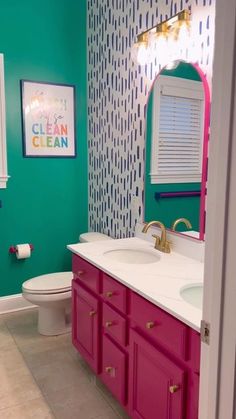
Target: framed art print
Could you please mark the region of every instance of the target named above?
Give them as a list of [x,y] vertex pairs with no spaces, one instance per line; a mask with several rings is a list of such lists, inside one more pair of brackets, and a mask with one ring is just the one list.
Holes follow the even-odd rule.
[[21,80],[22,119],[23,137],[23,153],[25,157],[76,157],[75,134],[75,86],[69,85]]

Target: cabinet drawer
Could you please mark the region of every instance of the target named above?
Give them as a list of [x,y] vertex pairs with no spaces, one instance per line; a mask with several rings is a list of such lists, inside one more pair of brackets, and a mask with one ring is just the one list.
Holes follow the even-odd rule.
[[73,255],[72,262],[72,268],[74,276],[74,279],[80,279],[85,285],[91,289],[96,292],[100,292],[100,282],[99,284],[100,273],[99,269],[98,269],[83,259],[76,255]]
[[144,331],[147,336],[149,336],[168,350],[186,360],[188,359],[188,353],[187,349],[188,341],[188,327],[170,315],[138,295],[132,291],[131,296],[131,319]]
[[113,337],[116,340],[123,345],[126,345],[126,319],[124,318],[114,310],[105,303],[103,305],[103,324],[104,332],[109,335]]
[[126,287],[119,283],[115,280],[105,274],[103,274],[103,285],[102,290],[104,299],[107,301],[112,305],[120,310],[121,312],[126,313],[127,309],[127,292]]
[[121,404],[126,405],[126,381],[126,354],[121,351],[116,345],[111,342],[109,338],[103,335],[103,347],[102,368],[102,372],[101,377],[103,381],[118,400]]

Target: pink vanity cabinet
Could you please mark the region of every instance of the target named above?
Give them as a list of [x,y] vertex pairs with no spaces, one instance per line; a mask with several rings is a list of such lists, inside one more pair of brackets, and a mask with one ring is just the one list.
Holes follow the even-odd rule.
[[200,353],[200,337],[198,333],[166,312],[123,285],[77,255],[73,255],[73,266],[72,307],[73,312],[72,331],[72,339],[75,346],[94,371],[107,386],[132,419],[198,419],[198,396]]

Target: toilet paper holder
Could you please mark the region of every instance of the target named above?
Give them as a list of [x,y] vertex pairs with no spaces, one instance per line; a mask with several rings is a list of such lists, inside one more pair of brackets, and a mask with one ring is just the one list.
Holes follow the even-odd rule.
[[[9,251],[9,253],[13,254],[17,252],[16,246],[10,246]],[[35,250],[34,249],[34,246],[31,244],[29,244],[31,251]]]

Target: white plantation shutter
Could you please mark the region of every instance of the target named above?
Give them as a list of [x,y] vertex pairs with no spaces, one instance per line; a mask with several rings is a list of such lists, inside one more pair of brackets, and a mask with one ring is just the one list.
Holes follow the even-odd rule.
[[151,183],[176,183],[201,182],[202,162],[203,130],[203,107],[204,93],[202,83],[190,80],[173,77],[160,76],[157,80],[156,86],[154,86],[153,116],[152,150],[151,179]]

